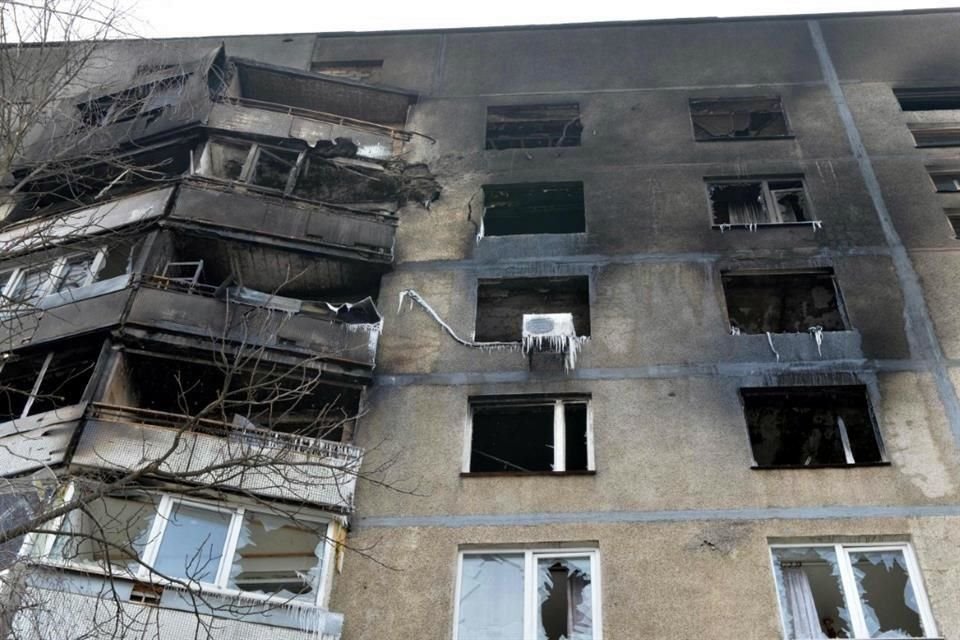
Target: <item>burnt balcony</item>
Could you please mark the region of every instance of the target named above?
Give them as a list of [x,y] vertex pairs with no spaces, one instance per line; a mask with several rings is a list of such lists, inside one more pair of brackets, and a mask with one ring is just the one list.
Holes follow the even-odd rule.
[[356,481],[363,455],[363,449],[344,443],[255,427],[247,420],[221,421],[138,407],[93,402],[88,411],[88,415],[71,461],[75,466],[128,471],[138,470],[151,464],[158,464],[157,474],[185,481],[236,489],[270,498],[294,499],[343,513],[352,511]]

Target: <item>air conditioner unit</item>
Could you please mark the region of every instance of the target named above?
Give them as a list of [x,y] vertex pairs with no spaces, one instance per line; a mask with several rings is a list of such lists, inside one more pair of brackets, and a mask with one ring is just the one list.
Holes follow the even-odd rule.
[[564,355],[564,369],[569,370],[574,368],[579,347],[586,338],[577,337],[571,313],[554,313],[550,314],[524,314],[522,330],[522,350],[525,355],[529,355],[535,352],[558,353]]

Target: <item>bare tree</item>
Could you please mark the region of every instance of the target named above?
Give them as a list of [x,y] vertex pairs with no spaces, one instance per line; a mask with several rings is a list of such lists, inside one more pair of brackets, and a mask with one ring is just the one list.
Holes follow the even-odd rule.
[[[142,129],[164,118],[193,121],[197,102],[185,99],[193,91],[207,99],[230,83],[221,48],[199,61],[145,65],[134,88],[118,88],[90,80],[104,40],[123,32],[118,7],[92,0],[0,2],[1,171],[8,177],[0,251],[0,370],[0,458],[6,465],[0,485],[0,631],[2,640],[191,637],[212,639],[240,635],[240,619],[291,616],[293,626],[324,639],[337,637],[337,620],[320,607],[345,544],[346,528],[358,479],[405,490],[389,480],[390,454],[361,466],[364,452],[350,444],[373,365],[381,322],[372,302],[353,295],[348,305],[302,300],[312,265],[289,269],[259,291],[250,289],[251,267],[236,264],[236,252],[220,257],[218,273],[205,273],[203,251],[214,251],[207,240],[115,215],[113,195],[148,192],[143,205],[169,209],[179,182],[220,151],[195,138],[174,146],[140,144]],[[351,160],[357,145],[339,138],[326,147],[296,151],[247,145],[233,180],[249,174],[252,158],[269,158],[277,198],[296,197],[294,181],[311,161],[318,170],[308,196],[349,200],[358,189],[428,204],[436,191],[428,171],[396,161]],[[93,285],[95,273],[117,274],[96,292],[116,306],[93,307],[73,292]],[[108,311],[120,319],[99,329],[84,318]],[[57,321],[83,328],[49,338]],[[352,120],[365,131],[377,126]]]

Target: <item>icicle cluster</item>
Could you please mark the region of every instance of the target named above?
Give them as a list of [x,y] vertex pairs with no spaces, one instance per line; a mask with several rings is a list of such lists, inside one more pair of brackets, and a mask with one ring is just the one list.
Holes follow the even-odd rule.
[[822,359],[823,326],[811,326],[808,330],[813,336],[817,346],[818,354]]
[[575,368],[580,347],[590,338],[583,336],[559,335],[525,335],[522,340],[522,352],[525,356],[534,351],[546,351],[564,354],[564,369],[567,373]]

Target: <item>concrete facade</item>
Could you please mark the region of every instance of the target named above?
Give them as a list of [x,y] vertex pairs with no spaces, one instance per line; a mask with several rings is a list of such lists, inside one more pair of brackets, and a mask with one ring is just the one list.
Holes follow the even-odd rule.
[[[929,603],[923,638],[960,638],[960,366],[960,314],[954,301],[960,242],[944,210],[960,207],[960,192],[937,193],[930,168],[960,171],[958,147],[916,148],[910,125],[960,126],[960,110],[903,111],[893,89],[955,87],[960,11],[915,13],[610,24],[369,34],[308,34],[223,38],[229,56],[306,71],[319,62],[382,60],[375,85],[416,93],[394,155],[409,165],[425,164],[441,189],[436,201],[400,203],[394,224],[375,228],[381,253],[392,241],[392,269],[380,277],[376,301],[383,319],[373,372],[352,439],[373,475],[359,480],[343,559],[330,588],[329,609],[344,615],[341,640],[417,637],[426,640],[485,640],[457,635],[456,602],[462,552],[596,549],[599,594],[591,614],[603,623],[575,640],[625,638],[751,640],[797,637],[784,623],[771,558],[771,544],[909,545],[919,566],[909,579]],[[753,456],[741,388],[817,386],[863,386],[882,455],[875,463],[761,469]],[[584,473],[469,474],[471,398],[588,394],[593,466]],[[473,346],[480,280],[588,277],[590,332],[571,371],[532,361],[516,350]],[[810,332],[733,335],[721,278],[728,272],[833,271],[848,327],[824,334],[821,345]],[[582,181],[585,233],[481,236],[484,185]],[[802,177],[809,224],[720,229],[714,222],[706,179]],[[486,110],[490,106],[578,103],[583,132],[578,146],[485,150]],[[691,119],[690,99],[780,96],[790,134],[776,139],[697,141]],[[111,43],[89,73],[131,81],[137,64],[154,56],[198,58],[221,40]],[[464,343],[459,343],[423,309],[403,300],[413,289]]]

